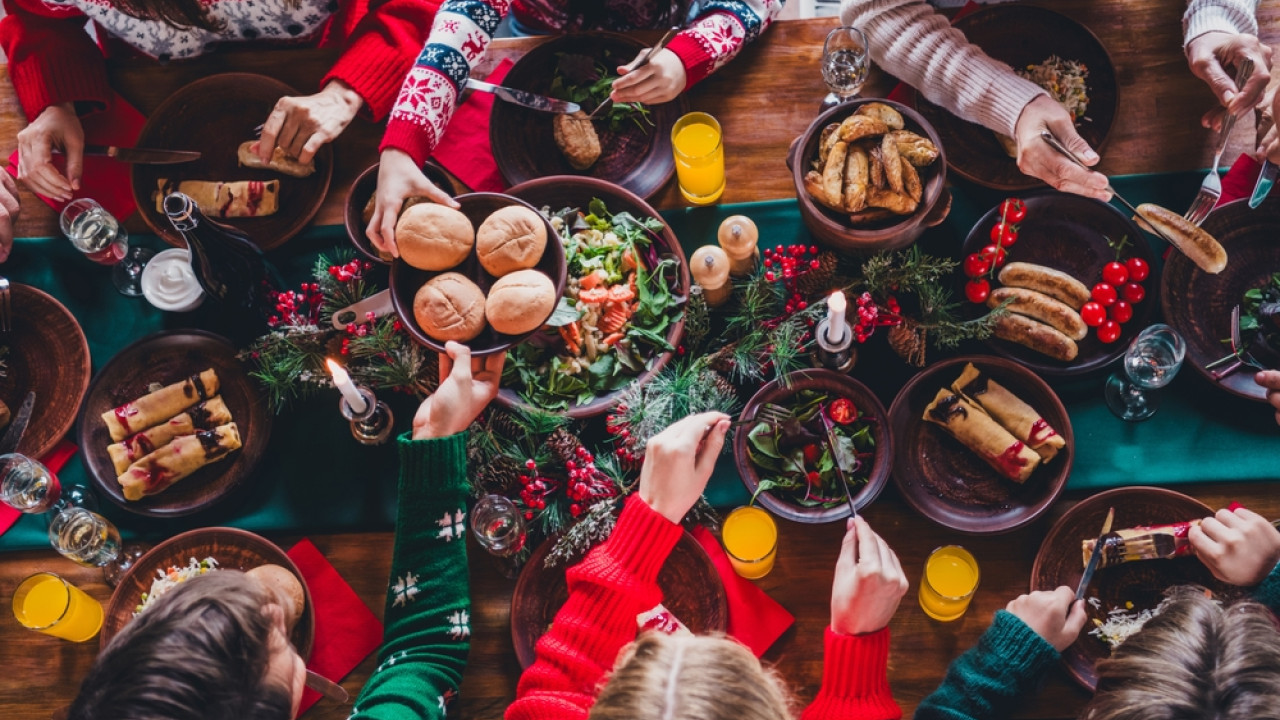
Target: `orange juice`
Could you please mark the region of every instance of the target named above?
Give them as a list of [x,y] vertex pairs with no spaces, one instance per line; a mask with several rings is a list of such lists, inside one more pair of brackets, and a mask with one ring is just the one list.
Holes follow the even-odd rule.
[[699,205],[710,204],[718,200],[723,192],[725,185],[724,159],[721,128],[716,119],[705,113],[689,113],[678,120],[672,130],[672,140],[679,188],[683,196],[688,202]]
[[979,570],[976,561],[969,552],[958,546],[945,546],[934,551],[927,561],[923,580],[920,585],[919,602],[927,616],[940,621],[952,621],[962,616],[966,611],[979,580]]
[[103,609],[100,603],[60,577],[51,573],[38,573],[27,578],[19,585],[13,597],[13,612],[18,621],[26,627],[46,634],[77,642],[87,641],[97,635],[103,620]]
[[776,557],[777,529],[772,517],[766,511],[753,507],[742,507],[731,512],[724,522],[722,529],[722,541],[734,569],[741,577],[752,579],[764,577],[771,571]]

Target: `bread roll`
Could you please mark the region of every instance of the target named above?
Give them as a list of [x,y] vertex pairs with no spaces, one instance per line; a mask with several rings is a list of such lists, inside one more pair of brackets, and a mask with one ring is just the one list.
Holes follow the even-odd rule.
[[414,316],[419,325],[426,334],[442,342],[452,340],[465,343],[478,335],[485,329],[485,295],[478,286],[465,276],[458,273],[451,272],[439,275],[424,284],[417,292],[414,299]]
[[512,272],[500,278],[491,288],[485,304],[485,316],[492,327],[498,332],[510,335],[524,334],[537,328],[545,322],[555,307],[557,299],[554,285],[547,276],[536,270],[529,269]]
[[422,203],[409,208],[400,215],[395,232],[396,242],[403,260],[415,268],[432,271],[449,270],[462,263],[469,255],[474,243],[475,233],[470,220],[460,211],[435,203]]
[[497,278],[517,270],[534,267],[542,257],[547,241],[546,223],[538,213],[520,205],[514,205],[499,209],[484,220],[476,233],[476,245],[477,257],[485,270]]
[[267,564],[247,570],[245,575],[254,579],[279,600],[284,613],[287,628],[291,630],[304,612],[306,603],[303,586],[296,576],[286,568],[273,564]]

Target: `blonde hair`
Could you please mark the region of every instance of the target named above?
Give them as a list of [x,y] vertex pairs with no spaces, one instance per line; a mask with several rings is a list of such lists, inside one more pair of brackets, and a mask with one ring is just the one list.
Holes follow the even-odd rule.
[[775,673],[764,668],[753,654],[738,642],[721,636],[676,636],[647,632],[624,650],[589,714],[590,720],[787,720],[792,718],[788,692]]

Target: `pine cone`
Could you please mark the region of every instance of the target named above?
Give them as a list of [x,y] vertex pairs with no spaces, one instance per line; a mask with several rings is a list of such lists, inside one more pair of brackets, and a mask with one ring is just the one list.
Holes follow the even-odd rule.
[[573,434],[563,428],[558,428],[547,438],[546,445],[562,466],[572,461],[577,462],[577,449],[583,446],[581,441]]
[[505,455],[498,455],[485,465],[477,477],[485,491],[490,493],[507,494],[514,491],[521,486],[519,478],[523,471],[523,467],[515,459]]
[[700,285],[695,284],[691,287],[685,309],[685,342],[689,345],[696,345],[710,330],[710,321],[709,310],[704,292]]
[[736,396],[737,390],[733,383],[718,372],[713,371],[709,373],[711,382],[719,392],[727,396]]
[[735,370],[735,364],[733,358],[734,345],[727,345],[708,356],[707,365],[712,370],[723,375],[729,375]]
[[818,257],[819,267],[807,270],[799,275],[796,282],[797,290],[806,297],[810,297],[823,293],[828,290],[835,275],[838,263],[838,257],[834,252],[823,250]]
[[488,422],[491,429],[497,434],[506,439],[514,439],[522,437],[526,434],[524,429],[520,425],[512,414],[504,411],[495,410],[490,411]]
[[888,342],[891,348],[910,365],[921,367],[925,366],[926,336],[926,331],[921,328],[918,322],[907,318],[902,324],[891,327],[888,331]]

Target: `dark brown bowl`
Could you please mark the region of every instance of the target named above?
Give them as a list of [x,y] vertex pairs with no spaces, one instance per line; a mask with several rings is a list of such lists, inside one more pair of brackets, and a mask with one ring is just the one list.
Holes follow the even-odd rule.
[[[392,263],[389,280],[393,305],[404,327],[417,342],[443,354],[445,343],[437,340],[426,334],[416,320],[414,312],[415,293],[428,281],[444,272],[458,272],[468,277],[487,295],[491,287],[499,279],[486,272],[480,264],[473,244],[470,255],[461,265],[446,271],[428,271],[416,269],[399,258]],[[537,208],[516,197],[495,193],[472,193],[456,196],[461,212],[467,216],[476,230],[491,213],[508,206],[520,205],[536,212]],[[534,268],[550,278],[554,286],[557,301],[563,295],[566,282],[566,263],[562,245],[554,241],[557,236],[550,224],[544,220],[548,241],[542,257]],[[505,351],[525,340],[537,330],[519,335],[510,335],[499,333],[486,324],[485,329],[475,338],[467,342],[473,356],[481,356]],[[544,321],[551,316],[550,311]]]
[[[636,194],[613,183],[593,178],[570,176],[559,176],[532,180],[511,188],[508,192],[535,207],[549,207],[553,212],[565,207],[586,208],[594,197],[604,201],[611,212],[629,212],[637,217],[663,218],[656,210]],[[642,385],[664,368],[674,353],[669,351],[658,355],[631,385],[582,405],[572,405],[564,412],[570,417],[580,419],[601,415],[614,405],[619,397],[631,387]],[[664,221],[664,229],[653,239],[654,247],[660,256],[673,258],[678,262],[679,272],[678,281],[672,292],[679,296],[685,297],[691,284],[687,261],[683,250],[673,231]],[[525,405],[516,391],[504,387],[498,394],[497,403],[508,408]],[[683,338],[684,322],[683,318],[670,325],[666,335],[667,343],[676,348]],[[551,344],[560,342],[558,333],[544,332],[536,340]]]
[[[1068,193],[1047,191],[1025,197],[1027,216],[1020,224],[1017,242],[1009,248],[1007,261],[1038,264],[1066,272],[1090,288],[1102,281],[1102,268],[1117,257],[1108,245],[1107,238],[1117,241],[1127,235],[1131,243],[1123,257],[1141,257],[1154,269],[1157,262],[1144,234],[1130,218],[1110,204]],[[1119,339],[1111,344],[1101,343],[1094,328],[1079,342],[1076,360],[1064,362],[1019,344],[992,337],[986,342],[992,351],[1047,376],[1074,376],[1101,369],[1123,355],[1132,339],[1153,321],[1159,280],[1154,270],[1143,283],[1146,293],[1144,300],[1133,307],[1134,316],[1122,329]],[[986,213],[971,230],[962,247],[960,258],[977,252],[991,243],[990,230],[999,219],[999,206]],[[957,297],[963,299],[966,278],[958,268],[955,278]],[[984,313],[987,307],[964,302],[965,312],[972,318]],[[992,289],[999,287],[999,282],[992,280]]]
[[[254,139],[256,126],[264,122],[282,96],[297,96],[301,93],[273,78],[249,73],[226,73],[197,80],[168,97],[149,117],[137,140],[137,147],[199,151],[203,157],[192,162],[169,165],[131,165],[132,195],[146,224],[172,246],[187,247],[164,213],[156,211],[157,179],[227,181],[250,180],[280,180],[279,208],[274,215],[258,218],[233,218],[219,219],[245,232],[263,251],[278,248],[306,227],[319,210],[329,189],[333,167],[333,148],[326,144],[315,156],[316,172],[305,178],[297,178],[268,170],[239,167],[236,148],[244,141]],[[212,208],[203,209],[213,217]]]
[[309,659],[315,637],[315,616],[311,595],[302,574],[285,552],[269,541],[251,532],[229,527],[212,527],[191,530],[172,537],[151,549],[126,572],[114,590],[106,608],[100,635],[100,648],[104,648],[132,620],[143,593],[149,592],[158,571],[174,566],[186,566],[192,557],[199,561],[209,556],[218,561],[220,569],[246,571],[265,564],[275,564],[286,568],[297,577],[304,590],[306,607],[294,628],[290,639],[302,658]]
[[1231,320],[1232,309],[1242,302],[1245,291],[1267,285],[1272,275],[1280,270],[1280,244],[1275,241],[1276,228],[1280,226],[1280,196],[1267,199],[1258,209],[1250,210],[1245,199],[1234,201],[1214,210],[1201,226],[1219,241],[1227,251],[1229,260],[1226,268],[1216,275],[1203,272],[1181,252],[1171,252],[1165,264],[1162,281],[1161,300],[1164,318],[1185,340],[1187,347],[1186,362],[1212,383],[1237,396],[1261,402],[1266,402],[1266,389],[1254,383],[1254,370],[1247,366],[1218,378],[1204,366],[1230,354]]
[[[208,509],[233,493],[253,471],[264,454],[269,441],[273,417],[255,383],[248,377],[229,340],[201,330],[172,330],[149,335],[124,348],[95,375],[80,414],[77,435],[87,471],[100,494],[127,511],[150,517],[177,517]],[[204,467],[161,492],[133,502],[125,499],[106,446],[113,442],[100,414],[147,394],[152,383],[169,384],[209,368],[217,370],[222,397],[238,427],[243,445],[228,458]]]
[[[366,233],[367,223],[364,219],[364,209],[376,190],[377,180],[380,163],[375,163],[357,176],[351,186],[344,205],[344,224],[348,237],[356,251],[367,259],[378,264],[389,265],[389,261],[383,259],[373,246]],[[429,160],[422,167],[423,172],[432,183],[452,197],[457,195],[456,189],[448,174],[438,164]]]
[[[1098,537],[1109,507],[1116,510],[1113,529],[1188,521],[1213,515],[1209,507],[1191,497],[1166,489],[1151,487],[1129,487],[1109,490],[1087,498],[1070,509],[1055,523],[1043,540],[1032,568],[1030,590],[1051,590],[1064,585],[1074,589],[1082,578],[1085,559],[1082,552],[1082,541]],[[1091,692],[1096,689],[1098,678],[1095,668],[1097,661],[1109,657],[1111,652],[1106,642],[1087,633],[1095,627],[1094,619],[1105,620],[1108,610],[1133,602],[1134,609],[1155,608],[1168,588],[1189,584],[1203,586],[1225,601],[1240,598],[1242,590],[1216,580],[1204,565],[1193,556],[1169,560],[1136,561],[1097,570],[1086,592],[1086,610],[1090,617],[1077,640],[1062,653],[1062,660],[1071,677]],[[1101,606],[1092,607],[1095,597]]]
[[[975,535],[1000,534],[1025,526],[1047,511],[1064,489],[1074,458],[1074,436],[1069,416],[1056,394],[1043,380],[1014,361],[989,356],[965,356],[935,363],[911,378],[894,399],[889,412],[889,422],[895,441],[894,480],[904,498],[916,511],[943,526]],[[1009,481],[942,428],[923,419],[923,413],[940,389],[950,386],[969,361],[1038,411],[1067,443],[1050,464],[1037,467],[1024,485]]]
[[[812,390],[849,399],[862,411],[874,418],[875,460],[868,474],[868,480],[854,495],[854,504],[860,510],[874,501],[887,483],[893,463],[895,444],[884,407],[869,388],[850,376],[823,369],[808,369],[790,372],[784,380],[776,379],[764,385],[750,398],[739,417],[740,426],[734,435],[733,454],[738,473],[748,492],[754,495],[761,479],[756,467],[748,455],[748,433],[760,407],[768,402],[790,408],[792,398],[801,390]],[[800,523],[824,523],[845,519],[851,515],[847,502],[828,508],[806,506],[790,502],[766,490],[756,496],[758,503],[777,515]]]
[[[856,252],[870,252],[908,247],[925,229],[943,222],[950,208],[950,196],[946,188],[946,151],[938,134],[926,119],[912,109],[888,99],[865,98],[852,100],[825,111],[809,127],[791,146],[787,159],[787,165],[793,177],[801,218],[808,229],[819,242],[837,250]],[[939,156],[930,166],[918,169],[923,187],[922,199],[914,213],[867,225],[853,226],[845,213],[839,213],[815,202],[804,188],[804,176],[811,169],[810,162],[817,157],[822,130],[830,123],[838,123],[854,113],[858,107],[869,102],[879,102],[890,106],[903,115],[905,128],[929,139],[938,148]]]
[[[10,305],[12,309],[12,330],[0,337],[0,345],[7,346],[6,369],[0,380],[0,397],[15,417],[29,391],[35,393],[31,419],[15,451],[37,459],[52,450],[71,428],[89,383],[91,369],[89,348],[83,331],[72,314],[52,296],[33,287],[15,282],[10,285]],[[0,437],[6,429],[0,427]]]
[[[649,107],[653,124],[643,129],[630,122],[622,124],[617,131],[610,131],[605,123],[597,122],[596,128],[604,154],[587,170],[576,170],[568,162],[555,144],[552,129],[553,115],[499,100],[494,103],[490,124],[491,147],[499,169],[508,184],[513,185],[552,175],[569,175],[594,178],[615,183],[644,198],[652,197],[668,182],[675,170],[670,131],[678,118],[686,112],[687,102],[682,95],[671,102]],[[610,53],[609,71],[632,60],[647,45],[631,37],[608,32],[593,32],[563,35],[547,41],[530,50],[511,67],[502,85],[548,96],[560,53],[568,53],[589,56],[602,61]]]
[[[657,581],[663,595],[662,604],[694,633],[700,635],[725,631],[728,621],[727,598],[721,579],[707,553],[688,532],[684,532],[660,570]],[[527,667],[534,662],[536,643],[551,626],[556,614],[568,598],[566,570],[581,560],[578,556],[554,568],[544,568],[544,561],[558,538],[552,537],[542,543],[534,552],[522,570],[513,593],[510,615],[512,641],[521,667]]]
[[[1040,63],[1055,54],[1064,59],[1082,61],[1088,69],[1086,84],[1090,100],[1085,117],[1077,126],[1078,133],[1101,155],[1119,105],[1117,71],[1105,47],[1088,28],[1066,16],[1048,9],[1019,4],[989,6],[957,20],[954,25],[967,39],[992,57],[1017,69]],[[917,93],[917,106],[923,116],[933,123],[947,148],[950,170],[969,181],[997,190],[1015,191],[1044,186],[1040,179],[1023,174],[1018,168],[1016,160],[1007,154],[991,130],[959,118],[946,110],[925,100]]]

